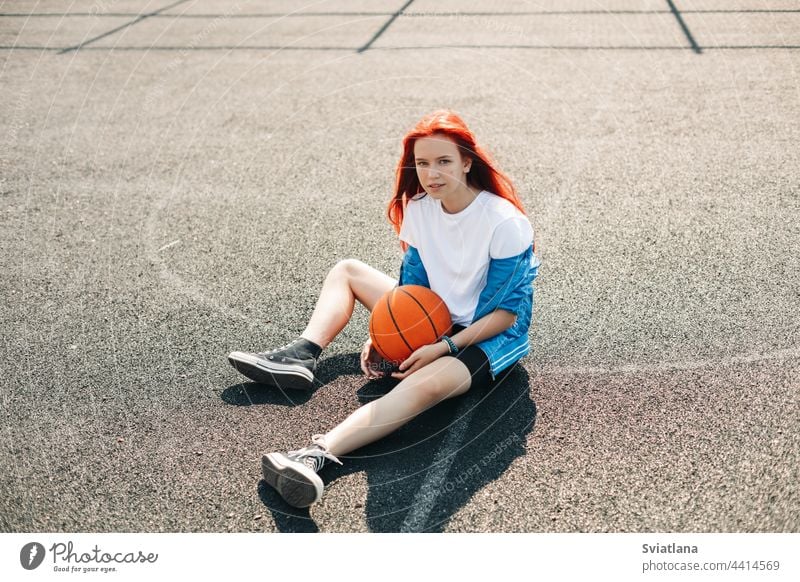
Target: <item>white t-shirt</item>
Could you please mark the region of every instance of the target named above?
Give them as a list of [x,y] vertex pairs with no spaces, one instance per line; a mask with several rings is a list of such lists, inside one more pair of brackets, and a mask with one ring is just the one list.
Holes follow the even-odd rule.
[[480,295],[486,283],[490,258],[501,259],[518,255],[530,247],[533,241],[533,230],[528,218],[510,202],[499,196],[482,190],[469,206],[454,215],[445,211],[440,201],[424,193],[419,194],[407,203],[399,238],[418,250],[430,282],[430,286],[448,305],[453,323],[466,326],[472,323]]

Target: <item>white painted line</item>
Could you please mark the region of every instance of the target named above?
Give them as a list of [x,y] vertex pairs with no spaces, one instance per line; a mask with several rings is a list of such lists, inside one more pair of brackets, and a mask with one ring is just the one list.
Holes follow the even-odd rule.
[[180,243],[180,239],[178,239],[159,248],[156,252],[160,252]]
[[404,533],[424,531],[426,525],[431,512],[435,506],[440,493],[445,483],[445,479],[451,467],[457,452],[461,446],[468,426],[476,407],[472,408],[462,416],[461,412],[466,407],[466,400],[464,400],[456,413],[458,419],[450,430],[444,443],[437,452],[425,480],[415,496],[411,504],[411,509],[399,530]]
[[[411,503],[411,509],[400,529],[401,532],[421,532],[425,530],[425,526],[442,490],[446,484],[446,478],[458,451],[463,443],[467,428],[476,407],[472,408],[462,416],[461,412],[467,404],[465,400],[457,412],[458,419],[451,428],[444,443],[437,452],[425,479]],[[611,367],[572,367],[546,366],[541,369],[541,373],[591,374],[624,373],[638,373],[652,371],[688,370],[703,368],[716,364],[738,364],[755,363],[767,360],[776,360],[793,359],[800,357],[800,348],[796,347],[766,353],[745,355],[718,359],[690,360],[667,362],[651,364],[629,364]]]

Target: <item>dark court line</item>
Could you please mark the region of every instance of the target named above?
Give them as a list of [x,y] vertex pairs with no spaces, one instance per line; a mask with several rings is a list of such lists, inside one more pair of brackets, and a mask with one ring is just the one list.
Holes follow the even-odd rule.
[[675,6],[672,0],[666,0],[672,12],[675,16],[677,20],[689,42],[691,46],[693,51],[697,54],[702,54],[702,50],[695,40],[690,31],[686,25],[680,13]]
[[[570,45],[566,46],[552,45],[482,45],[478,46],[458,45],[437,45],[435,46],[412,46],[376,47],[372,49],[385,51],[402,50],[435,50],[439,49],[500,50],[578,50],[582,51],[605,50],[634,51],[679,51],[694,50],[690,46],[649,46],[645,47],[629,46],[584,46]],[[290,51],[353,51],[358,49],[351,47],[273,46],[263,45],[221,45],[217,46],[150,46],[91,46],[81,49],[87,51],[146,51],[150,52],[167,51],[178,51],[195,52],[224,50],[225,51]],[[703,51],[714,50],[800,50],[800,45],[708,45],[703,47]],[[20,50],[57,51],[62,52],[67,49],[59,47],[0,45],[0,50]]]
[[153,12],[140,15],[134,20],[113,29],[107,32],[74,46],[63,49],[57,54],[63,54],[82,49],[85,46],[135,24],[147,18],[186,2],[189,0],[177,0],[177,1],[160,9]]
[[[536,16],[559,15],[608,15],[631,14],[672,14],[671,10],[580,10],[576,11],[537,11],[503,12],[405,12],[399,16],[406,17],[453,17],[476,16]],[[235,18],[273,17],[340,16],[346,17],[353,16],[392,16],[397,13],[380,11],[378,12],[315,12],[271,13],[223,14],[205,13],[183,14],[163,14],[153,13],[146,16],[160,18],[218,18],[222,17]],[[110,12],[106,13],[78,12],[65,13],[49,12],[47,13],[0,13],[0,17],[133,17],[143,16],[139,13],[126,13]],[[725,14],[758,13],[774,14],[789,13],[800,13],[800,9],[682,9],[681,14]]]
[[376,34],[363,46],[359,48],[356,52],[358,53],[362,53],[369,49],[373,43],[377,40],[398,16],[400,16],[407,7],[412,4],[413,0],[408,0],[400,9],[393,14],[390,18]]

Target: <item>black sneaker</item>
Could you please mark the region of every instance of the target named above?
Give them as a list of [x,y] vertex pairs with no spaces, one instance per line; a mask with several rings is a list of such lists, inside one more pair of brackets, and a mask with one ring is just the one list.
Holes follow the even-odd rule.
[[241,352],[236,351],[229,354],[228,359],[232,366],[252,380],[258,383],[273,385],[283,389],[296,389],[309,390],[313,385],[317,360],[315,356],[304,346],[311,342],[302,338],[298,338],[286,346],[270,351],[261,353]]
[[307,507],[320,499],[323,493],[324,487],[323,480],[316,474],[327,462],[331,461],[342,464],[337,458],[328,452],[322,440],[322,435],[313,435],[312,440],[313,444],[297,451],[290,451],[286,453],[267,453],[262,458],[262,471],[264,480],[279,493],[288,504],[298,508]]

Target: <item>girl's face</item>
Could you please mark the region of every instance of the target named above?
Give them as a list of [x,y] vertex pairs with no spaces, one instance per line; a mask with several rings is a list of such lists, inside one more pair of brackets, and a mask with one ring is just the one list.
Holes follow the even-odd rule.
[[468,187],[466,177],[471,165],[471,159],[461,156],[455,141],[445,135],[434,135],[434,136],[417,139],[414,145],[414,153],[416,170],[418,178],[425,191],[434,198],[441,199]]

